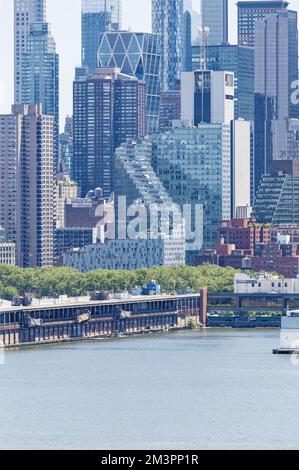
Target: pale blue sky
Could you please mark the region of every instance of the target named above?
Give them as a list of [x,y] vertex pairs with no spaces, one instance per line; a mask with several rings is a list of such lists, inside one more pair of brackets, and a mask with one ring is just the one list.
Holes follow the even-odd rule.
[[[81,0],[47,0],[47,13],[48,20],[52,25],[52,30],[56,41],[57,49],[60,55],[60,84],[61,118],[72,112],[72,82],[74,74],[74,67],[80,64],[80,10]],[[4,113],[9,111],[13,98],[13,0],[0,0],[0,113]],[[130,26],[135,30],[146,31],[151,31],[151,0],[123,0],[123,28]],[[230,41],[233,43],[236,39],[236,0],[229,0],[230,4]],[[299,9],[299,0],[291,0],[291,7]],[[200,0],[193,0],[193,4],[198,4]]]

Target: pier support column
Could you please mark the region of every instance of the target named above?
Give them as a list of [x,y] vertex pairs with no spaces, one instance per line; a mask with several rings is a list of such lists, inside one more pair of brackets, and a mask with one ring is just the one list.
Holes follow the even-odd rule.
[[199,318],[200,316],[200,322],[204,325],[202,326],[206,326],[207,320],[207,316],[208,296],[208,292],[207,288],[204,288],[200,289],[200,313]]

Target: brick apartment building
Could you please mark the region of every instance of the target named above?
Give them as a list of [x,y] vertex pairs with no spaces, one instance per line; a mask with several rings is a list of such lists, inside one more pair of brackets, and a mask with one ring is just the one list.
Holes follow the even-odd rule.
[[207,250],[196,258],[196,265],[208,264],[212,264],[224,267],[232,267],[236,269],[249,269],[256,272],[264,271],[269,272],[274,272],[289,278],[296,278],[299,274],[299,244],[297,243],[299,232],[299,226],[283,227],[274,229],[269,226],[265,226],[251,223],[249,219],[238,219],[240,220],[221,221],[219,227],[219,237],[214,250]]

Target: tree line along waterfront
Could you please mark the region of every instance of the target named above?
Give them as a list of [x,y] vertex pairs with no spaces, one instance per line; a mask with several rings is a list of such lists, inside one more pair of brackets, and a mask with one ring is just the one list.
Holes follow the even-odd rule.
[[144,285],[155,279],[161,286],[162,291],[168,293],[189,288],[196,291],[204,287],[213,292],[233,292],[234,275],[237,271],[232,268],[223,268],[208,265],[197,267],[182,266],[178,267],[156,267],[148,269],[140,269],[133,271],[116,271],[100,270],[83,273],[67,268],[48,268],[26,269],[10,266],[0,265],[0,299],[11,300],[14,296],[28,293],[33,294],[37,297],[49,297],[58,295],[81,296],[94,291],[109,291],[120,292]]

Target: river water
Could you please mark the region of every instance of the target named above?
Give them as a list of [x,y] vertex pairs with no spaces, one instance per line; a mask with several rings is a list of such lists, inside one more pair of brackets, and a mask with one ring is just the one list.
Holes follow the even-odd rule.
[[299,366],[294,366],[289,356],[272,356],[272,349],[279,345],[279,331],[208,330],[204,332],[187,332],[140,338],[123,339],[104,342],[80,343],[6,352],[4,365],[0,366],[0,404],[1,410],[0,449],[192,449],[299,449]]

